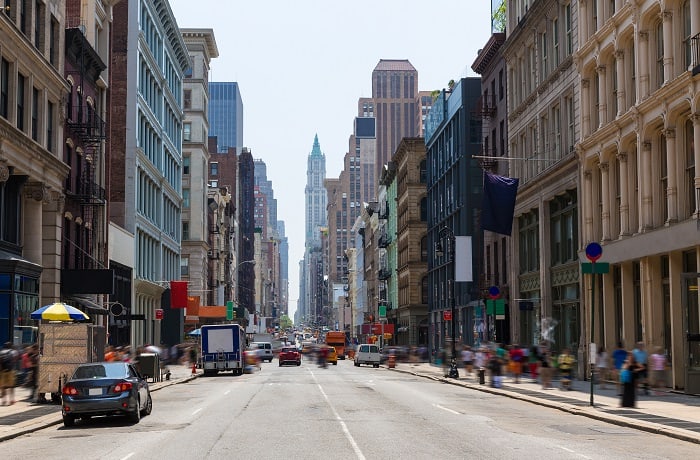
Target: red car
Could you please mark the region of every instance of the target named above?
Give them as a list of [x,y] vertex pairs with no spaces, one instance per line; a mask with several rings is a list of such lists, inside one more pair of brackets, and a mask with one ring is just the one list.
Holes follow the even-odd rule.
[[294,364],[300,367],[301,363],[301,354],[297,348],[293,347],[283,347],[279,353],[279,364],[280,368],[283,364]]

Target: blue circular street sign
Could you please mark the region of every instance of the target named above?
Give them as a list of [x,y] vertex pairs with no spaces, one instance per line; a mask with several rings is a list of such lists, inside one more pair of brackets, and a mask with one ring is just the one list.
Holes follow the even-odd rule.
[[592,262],[597,261],[602,255],[603,250],[600,244],[596,242],[591,242],[586,246],[585,253],[587,258]]
[[491,286],[488,290],[489,294],[489,297],[492,299],[497,299],[500,295],[500,291],[498,287],[496,286]]

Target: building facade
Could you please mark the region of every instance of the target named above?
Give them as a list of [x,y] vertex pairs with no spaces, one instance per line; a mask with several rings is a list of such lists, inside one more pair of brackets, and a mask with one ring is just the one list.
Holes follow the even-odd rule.
[[618,341],[631,350],[640,341],[651,351],[658,348],[671,359],[670,386],[693,393],[700,392],[700,342],[695,339],[700,332],[697,293],[700,250],[698,235],[700,176],[697,166],[700,162],[700,56],[700,4],[695,1],[676,1],[605,2],[594,5],[589,2],[578,2],[578,24],[577,73],[581,87],[580,102],[581,136],[576,150],[581,167],[579,171],[581,202],[581,247],[594,240],[603,246],[602,260],[609,263],[609,273],[600,275],[598,286],[593,292],[592,275],[584,275],[583,285],[588,312],[593,305],[593,333],[588,321],[584,331],[586,339],[611,349]]
[[110,164],[111,183],[109,196],[111,221],[134,236],[134,276],[132,314],[144,315],[144,320],[132,322],[131,344],[137,346],[146,343],[160,343],[160,329],[155,327],[155,310],[161,307],[161,297],[170,280],[178,280],[180,276],[181,230],[181,214],[184,198],[182,194],[183,82],[185,73],[190,67],[188,51],[169,5],[166,0],[143,0],[117,3],[114,8],[114,26],[112,48],[112,100],[121,102],[112,106],[109,136],[112,142]]
[[16,326],[34,326],[29,314],[44,304],[60,301],[60,278],[62,244],[61,235],[64,185],[69,173],[69,166],[63,162],[64,136],[62,102],[69,91],[68,83],[64,77],[65,5],[64,0],[50,0],[46,2],[5,2],[0,23],[0,173],[0,308],[0,341],[12,341]]
[[[512,341],[525,345],[545,343],[556,351],[568,346],[583,361],[581,292],[579,258],[580,199],[576,147],[579,137],[578,97],[579,93],[575,55],[578,44],[578,2],[539,1],[526,3],[527,9],[520,2],[508,1],[507,37],[501,49],[507,65],[508,135],[509,176],[519,178],[519,187],[515,207],[512,236],[509,240],[511,258],[508,293],[506,299]],[[519,310],[519,302],[526,302],[532,309]]]
[[[218,187],[213,187],[213,194],[210,194],[209,167],[210,162],[209,145],[209,124],[208,119],[209,93],[208,82],[211,60],[219,56],[213,30],[209,29],[180,29],[187,47],[191,66],[186,72],[183,84],[183,109],[184,113],[182,149],[182,189],[183,199],[181,231],[182,250],[180,261],[180,279],[188,281],[188,294],[206,300],[206,295],[213,286],[216,292],[218,285],[211,286],[209,282],[212,278],[219,278],[217,273],[210,274],[210,268],[221,272],[221,266],[210,267],[210,260],[215,260],[214,255],[223,257],[226,251],[223,245],[224,241],[219,237],[223,228],[226,191],[222,193]],[[206,305],[223,305],[223,303],[204,304]]]

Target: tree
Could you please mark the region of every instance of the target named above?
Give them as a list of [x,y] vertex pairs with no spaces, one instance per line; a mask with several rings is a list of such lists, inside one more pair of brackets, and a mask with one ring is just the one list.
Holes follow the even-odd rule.
[[505,0],[501,0],[499,4],[492,10],[492,32],[505,32],[506,28],[506,4]]
[[293,322],[288,315],[285,314],[280,317],[279,322],[280,328],[281,330],[285,330],[288,328],[293,326]]

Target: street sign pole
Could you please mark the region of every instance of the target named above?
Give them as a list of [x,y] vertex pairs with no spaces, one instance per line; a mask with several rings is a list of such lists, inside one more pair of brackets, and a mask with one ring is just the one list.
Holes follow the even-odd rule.
[[[586,247],[586,257],[590,260],[592,268],[591,300],[590,329],[590,341],[589,350],[593,349],[594,345],[594,316],[595,294],[595,286],[596,274],[595,263],[602,255],[602,247],[597,242],[591,242]],[[590,406],[594,406],[594,365],[593,356],[589,356],[590,376]]]

